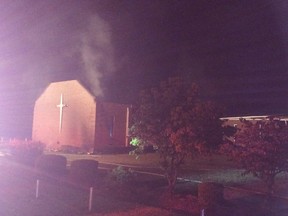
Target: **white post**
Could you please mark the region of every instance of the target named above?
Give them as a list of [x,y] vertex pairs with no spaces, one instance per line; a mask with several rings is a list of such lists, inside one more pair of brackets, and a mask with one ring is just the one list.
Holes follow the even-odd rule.
[[92,210],[93,198],[93,187],[90,187],[89,201],[89,212],[93,211]]
[[39,179],[37,179],[36,184],[36,200],[39,196]]
[[201,216],[205,216],[205,210],[203,208],[201,211]]

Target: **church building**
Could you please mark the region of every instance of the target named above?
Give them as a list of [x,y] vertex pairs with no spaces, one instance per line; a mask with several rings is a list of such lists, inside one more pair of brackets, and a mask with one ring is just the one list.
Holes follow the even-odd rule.
[[35,101],[33,121],[32,138],[35,141],[39,141],[45,144],[47,149],[56,150],[64,149],[69,147],[83,150],[88,152],[92,152],[108,148],[128,146],[128,133],[129,111],[129,106],[120,104],[99,101],[77,80],[57,82],[52,83],[47,87],[39,98]]

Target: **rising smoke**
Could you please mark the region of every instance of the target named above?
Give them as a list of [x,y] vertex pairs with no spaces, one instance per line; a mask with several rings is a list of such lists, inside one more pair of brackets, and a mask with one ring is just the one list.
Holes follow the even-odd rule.
[[112,74],[115,69],[113,55],[113,48],[111,40],[111,29],[109,24],[85,4],[79,1],[72,1],[73,3],[65,1],[61,4],[57,1],[41,2],[35,3],[34,7],[29,7],[28,0],[18,4],[8,4],[6,11],[0,7],[0,37],[2,42],[0,45],[0,76],[10,78],[12,83],[23,88],[36,89],[43,89],[51,82],[75,79],[79,79],[87,85],[95,96],[103,96],[103,89],[101,85],[101,80]]
[[11,136],[19,136],[30,137],[34,102],[51,82],[76,79],[83,81],[88,86],[95,96],[103,95],[103,89],[100,81],[110,75],[115,70],[113,56],[113,47],[111,41],[111,30],[109,24],[97,15],[96,11],[99,7],[97,1],[90,1],[91,5],[86,1],[70,0],[72,1],[58,0],[41,1],[27,0],[17,1],[1,0],[0,13],[0,104],[0,122],[5,122],[5,124],[0,124],[0,135]]
[[85,77],[92,91],[95,96],[103,96],[103,91],[101,87],[101,80],[104,76],[108,76],[115,71],[115,67],[113,57],[113,47],[111,41],[111,30],[109,24],[97,15],[94,15],[89,18],[87,29],[83,33],[81,39],[81,47],[80,49],[83,66]]

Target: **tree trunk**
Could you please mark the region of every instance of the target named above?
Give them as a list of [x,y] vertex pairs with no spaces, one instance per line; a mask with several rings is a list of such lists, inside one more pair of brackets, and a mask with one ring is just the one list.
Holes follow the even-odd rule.
[[273,201],[274,187],[275,179],[275,175],[271,176],[268,177],[270,178],[268,178],[266,183],[267,185],[267,194],[266,199],[264,203],[264,208],[265,208],[267,212],[271,212],[273,208]]
[[176,164],[175,166],[175,160],[173,157],[170,162],[170,166],[166,169],[166,176],[168,183],[168,190],[171,195],[173,195],[175,188],[177,180],[178,172],[178,168]]
[[207,207],[219,204],[223,202],[224,200],[223,189],[224,191],[223,185],[218,183],[212,182],[203,182],[198,185],[198,200],[199,204],[203,207]]
[[274,180],[275,176],[270,176],[267,181],[267,201],[270,201],[272,199],[274,192]]
[[170,172],[167,176],[168,184],[168,189],[170,194],[172,195],[174,192],[176,184],[177,176],[177,171],[176,173],[174,169],[174,172]]

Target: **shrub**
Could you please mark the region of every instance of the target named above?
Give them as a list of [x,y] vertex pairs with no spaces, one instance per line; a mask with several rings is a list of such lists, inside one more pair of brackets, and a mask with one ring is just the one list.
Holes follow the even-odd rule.
[[131,168],[127,169],[126,170],[123,166],[119,166],[115,168],[114,168],[111,173],[111,178],[117,182],[123,184],[121,183],[129,182],[134,179],[134,178],[136,174]]
[[223,194],[223,185],[213,182],[205,182],[198,185],[198,201],[200,205],[204,207],[211,206],[221,203],[224,199]]
[[78,160],[72,161],[70,171],[70,176],[74,181],[81,182],[85,184],[92,185],[94,182],[96,178],[98,167],[98,161],[92,160],[82,159],[84,160]]
[[60,148],[60,152],[68,154],[77,154],[84,153],[85,151],[79,147],[75,146],[67,145],[62,145]]
[[129,152],[129,155],[136,155],[138,159],[139,155],[147,153],[152,153],[156,152],[157,148],[156,146],[150,145],[140,145],[138,146],[133,150]]
[[98,148],[94,149],[93,154],[124,154],[128,153],[133,149],[135,148],[131,147],[115,146],[106,146],[104,147],[96,147]]
[[36,142],[24,140],[11,140],[13,141],[9,141],[6,146],[9,150],[10,148],[10,154],[13,160],[23,164],[33,166],[35,162],[36,158],[43,154],[43,149],[44,151],[45,146],[44,144],[40,142]]
[[[133,137],[131,141],[130,140],[130,145],[134,147],[134,149],[129,152],[129,155],[136,155],[137,160],[141,154],[150,153],[156,152],[155,151],[159,148],[155,145],[153,145],[145,143],[144,141],[136,137]],[[133,128],[132,129],[133,131]]]
[[228,140],[221,148],[221,152],[229,156],[232,160],[236,161],[245,171],[242,175],[251,174],[260,179],[266,184],[267,190],[267,202],[271,199],[274,192],[275,180],[279,173],[288,172],[288,132],[288,128],[287,124],[271,117],[270,119],[254,122],[243,119],[241,123],[243,123],[243,127],[237,132],[233,141]]
[[52,155],[42,155],[39,157],[37,159],[35,163],[35,167],[37,171],[43,172],[48,174],[63,175],[66,173],[66,167],[67,161],[66,157],[59,155],[54,155],[50,154]]

